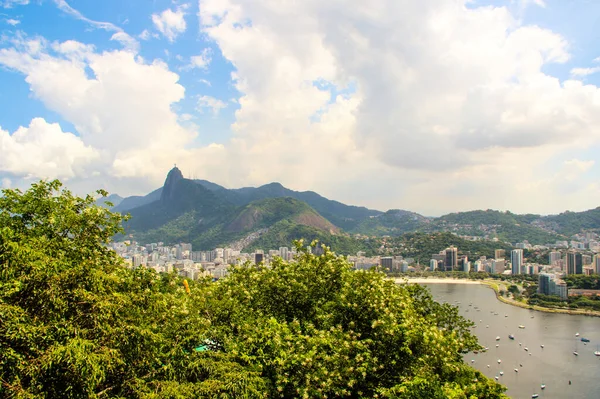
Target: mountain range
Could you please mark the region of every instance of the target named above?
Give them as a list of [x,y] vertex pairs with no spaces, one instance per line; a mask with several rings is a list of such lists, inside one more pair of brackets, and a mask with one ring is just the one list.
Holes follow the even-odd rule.
[[411,232],[447,232],[513,243],[527,240],[533,244],[543,244],[567,239],[583,230],[600,231],[600,207],[582,212],[565,212],[558,215],[544,216],[532,214],[522,215],[492,210],[481,210],[453,213],[436,218],[401,209],[393,209],[385,212],[346,204],[326,198],[312,191],[301,192],[288,189],[276,182],[257,187],[229,189],[209,181],[186,179],[176,166],[168,174],[163,186],[144,196],[121,197],[115,194],[101,200],[101,204],[110,200],[114,211],[131,214],[131,218],[125,225],[126,234],[141,242],[191,242],[195,250],[210,249],[220,246],[229,246],[245,251],[260,246],[267,249],[290,245],[292,240],[302,238],[309,240],[318,239],[341,251],[373,246],[366,243],[370,237],[398,236]]

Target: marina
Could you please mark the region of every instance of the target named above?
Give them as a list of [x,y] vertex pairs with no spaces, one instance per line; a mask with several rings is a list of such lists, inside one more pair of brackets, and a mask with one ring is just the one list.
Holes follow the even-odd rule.
[[[478,337],[481,345],[490,349],[465,354],[465,361],[478,369],[488,377],[507,387],[507,395],[513,398],[588,398],[597,397],[600,388],[600,319],[586,316],[536,312],[532,310],[515,307],[499,302],[492,290],[482,285],[432,284],[428,286],[436,300],[453,304],[459,301],[459,313],[481,327],[470,330]],[[472,313],[464,312],[475,302],[482,311],[476,319],[469,317]],[[509,317],[497,317],[496,314],[502,314]]]

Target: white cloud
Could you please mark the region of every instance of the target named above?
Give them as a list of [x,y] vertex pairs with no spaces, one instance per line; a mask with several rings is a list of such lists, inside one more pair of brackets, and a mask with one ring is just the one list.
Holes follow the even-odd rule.
[[17,26],[21,22],[20,20],[12,19],[8,19],[7,18],[6,23],[12,26]]
[[151,188],[164,178],[164,172],[195,137],[195,133],[179,125],[177,115],[170,106],[184,98],[184,88],[179,84],[177,75],[169,71],[167,65],[160,61],[148,62],[128,51],[95,52],[93,47],[72,41],[49,45],[42,39],[27,39],[19,43],[13,48],[0,49],[0,65],[24,74],[34,96],[43,102],[46,107],[74,125],[84,144],[96,149],[101,155],[101,177],[114,176],[136,176],[151,179],[138,184],[144,185],[152,182]]
[[25,5],[29,4],[29,0],[4,0],[0,2],[0,6],[1,6],[4,8],[11,8],[17,5]]
[[[233,129],[235,137],[228,149],[238,168],[237,173],[224,172],[223,182],[232,186],[264,183],[276,180],[301,189],[311,188],[339,199],[355,198],[357,186],[368,192],[363,203],[384,208],[400,206],[433,214],[466,206],[520,209],[544,203],[542,195],[509,196],[516,177],[537,178],[521,170],[544,172],[540,166],[564,151],[589,147],[600,140],[600,92],[596,86],[560,80],[544,72],[545,65],[566,62],[570,57],[567,39],[543,27],[523,25],[508,7],[477,7],[452,0],[409,1],[389,0],[334,2],[311,0],[283,4],[267,1],[201,0],[199,18],[204,31],[219,47],[221,52],[235,67],[233,83],[241,95]],[[331,99],[331,87],[348,88],[346,95]],[[577,199],[577,207],[592,200]]]
[[94,149],[84,144],[80,138],[68,132],[63,132],[58,124],[50,124],[41,118],[34,118],[28,127],[20,127],[11,135],[7,132],[0,129],[0,152],[2,156],[0,160],[0,171],[22,176],[41,178],[67,178],[84,175],[83,168],[91,162],[99,158],[99,153]]
[[177,36],[185,32],[186,28],[185,13],[186,6],[181,6],[175,11],[168,9],[159,14],[152,14],[152,20],[156,29],[164,35],[170,42],[174,42]]
[[115,32],[110,39],[121,43],[126,48],[132,50],[137,51],[139,45],[135,39],[128,34],[121,28],[116,25],[109,22],[97,21],[87,18],[80,12],[69,5],[66,0],[54,0],[54,2],[59,9],[77,19],[87,23],[92,26],[98,29],[102,29],[109,32]]
[[188,67],[188,68],[193,69],[193,68],[206,69],[210,63],[212,59],[211,54],[212,52],[210,48],[205,48],[200,55],[190,57],[190,63]]
[[209,109],[215,116],[219,114],[220,110],[226,108],[227,104],[221,100],[217,99],[213,97],[204,95],[199,97],[197,103],[197,110],[202,113],[203,113],[205,109]]
[[600,72],[600,67],[589,67],[585,68],[572,68],[570,72],[572,76],[577,77],[583,77]]

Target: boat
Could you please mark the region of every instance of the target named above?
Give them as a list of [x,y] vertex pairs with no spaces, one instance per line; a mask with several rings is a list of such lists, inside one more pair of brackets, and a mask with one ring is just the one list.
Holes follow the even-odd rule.
[[497,376],[494,377],[496,381],[497,380],[500,378]]
[[526,327],[524,325],[520,325],[518,326],[520,329],[524,329]]
[[497,363],[501,363],[501,359],[499,359],[498,358]]
[[596,356],[600,356],[600,351],[595,351],[594,354]]
[[581,340],[583,342],[590,342],[590,340],[586,338],[582,337]]
[[522,346],[522,344],[523,343],[519,342],[519,346]]
[[513,370],[516,372],[520,371],[516,368]]
[[523,349],[526,351],[528,351],[528,348],[526,347]]
[[581,336],[580,335],[578,332],[574,335],[577,337]]
[[500,340],[500,336],[498,336],[495,338],[497,342],[498,341]]
[[508,335],[509,339],[514,340],[515,339],[514,335],[510,334]]
[[504,371],[501,371],[499,373],[501,377],[504,373],[502,372]]
[[542,343],[540,346],[543,350],[544,346]]
[[486,328],[489,328],[489,325],[486,325]]
[[487,365],[487,368],[490,368],[490,365]]
[[578,356],[579,355],[577,351],[575,351],[572,353],[576,356]]
[[538,398],[539,396],[539,394],[535,393],[533,395],[532,393],[532,398]]
[[508,317],[507,313],[506,315],[505,313],[505,317]]
[[500,347],[499,346],[499,344],[496,344],[496,348]]
[[543,390],[547,387],[546,386],[545,384],[541,384],[540,388]]
[[474,363],[476,361],[473,359],[472,358],[471,363]]
[[535,316],[531,316],[531,319],[535,318],[533,317]]

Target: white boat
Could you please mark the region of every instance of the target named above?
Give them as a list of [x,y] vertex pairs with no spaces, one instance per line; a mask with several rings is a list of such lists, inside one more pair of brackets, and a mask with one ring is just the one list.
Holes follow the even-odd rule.
[[572,353],[576,356],[578,356],[579,355],[577,351],[575,351]]
[[497,376],[494,377],[496,381],[497,380],[500,378]]
[[472,358],[471,363],[474,363],[476,361],[473,359]]
[[600,351],[595,351],[594,354],[596,356],[600,356]]
[[501,377],[504,373],[502,372],[504,371],[501,371],[499,373]]
[[496,348],[500,347],[499,346],[499,344],[496,344]]
[[526,327],[524,325],[520,325],[518,326],[520,329],[524,329]]
[[542,343],[540,346],[543,350],[544,346]]
[[540,396],[536,393],[534,393],[533,395],[532,393],[532,398],[537,398]]
[[581,336],[580,335],[578,332],[574,335],[577,337]]
[[498,341],[500,340],[500,336],[498,336],[495,338],[497,342]]
[[501,359],[498,359],[497,362],[498,363],[500,364],[501,363]]
[[546,388],[545,384],[541,384],[540,388],[543,390]]
[[520,371],[516,368],[513,370],[516,372]]
[[522,346],[522,343],[519,342],[519,346]]
[[487,368],[490,368],[490,365],[487,365]]
[[526,351],[528,351],[528,348],[526,347],[523,349]]

